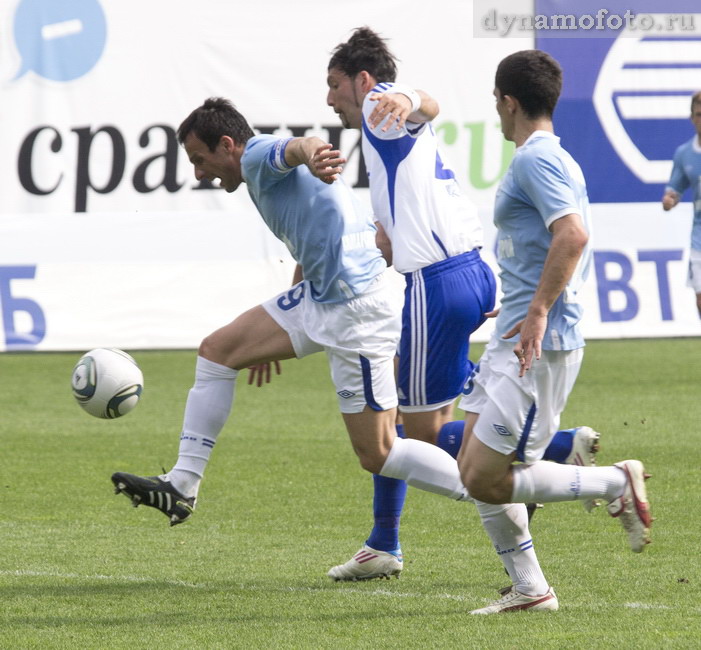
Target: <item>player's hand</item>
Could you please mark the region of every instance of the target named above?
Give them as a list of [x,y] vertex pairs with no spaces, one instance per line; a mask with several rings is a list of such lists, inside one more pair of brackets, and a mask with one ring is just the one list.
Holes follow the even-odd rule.
[[368,118],[368,124],[372,130],[388,118],[381,130],[386,133],[393,124],[397,130],[401,130],[412,112],[412,104],[410,98],[401,93],[374,93],[369,96],[368,99],[377,103],[373,110]]
[[307,164],[307,166],[313,175],[329,185],[338,179],[343,170],[343,166],[347,161],[341,155],[340,151],[332,149],[332,144],[325,144],[315,150]]
[[539,360],[542,352],[541,345],[547,323],[547,312],[543,315],[534,315],[529,312],[525,319],[515,324],[513,328],[504,334],[502,338],[507,339],[513,338],[515,335],[520,334],[520,340],[514,345],[514,353],[518,359],[520,368],[519,373],[519,377],[523,377],[531,367],[534,359]]
[[281,373],[281,367],[279,361],[275,361],[260,364],[248,367],[249,372],[248,381],[248,385],[256,384],[259,388],[265,383],[270,383],[271,379],[271,366],[274,366],[275,370],[275,374],[280,375]]
[[485,318],[495,318],[499,315],[500,309],[501,308],[495,308],[495,309],[484,313]]
[[679,195],[674,192],[665,192],[662,201],[663,210],[668,211],[677,205],[679,201]]

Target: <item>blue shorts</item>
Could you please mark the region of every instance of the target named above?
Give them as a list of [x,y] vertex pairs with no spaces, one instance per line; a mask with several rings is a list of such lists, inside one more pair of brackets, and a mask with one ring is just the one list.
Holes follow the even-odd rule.
[[405,300],[402,315],[402,328],[399,352],[398,389],[400,409],[407,412],[435,410],[453,401],[462,391],[463,386],[472,369],[469,359],[469,337],[485,320],[484,314],[494,308],[496,287],[494,275],[476,249],[404,275],[406,279]]

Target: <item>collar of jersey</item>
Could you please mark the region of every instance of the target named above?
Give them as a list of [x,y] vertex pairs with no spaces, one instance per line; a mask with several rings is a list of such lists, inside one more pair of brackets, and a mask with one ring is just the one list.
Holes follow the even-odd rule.
[[536,130],[529,136],[522,146],[525,146],[534,141],[538,139],[545,138],[549,138],[554,140],[559,144],[560,138],[553,133],[548,131],[540,130]]

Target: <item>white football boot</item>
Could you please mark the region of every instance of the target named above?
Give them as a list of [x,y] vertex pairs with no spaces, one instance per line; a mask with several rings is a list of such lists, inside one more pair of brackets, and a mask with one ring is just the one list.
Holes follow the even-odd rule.
[[367,580],[377,578],[384,578],[388,579],[392,576],[399,576],[403,568],[403,558],[400,550],[393,553],[377,550],[365,545],[345,564],[335,566],[328,571],[327,576],[336,581],[352,581]]
[[538,596],[529,596],[521,593],[513,589],[509,589],[501,599],[485,607],[471,611],[470,614],[479,614],[477,615],[523,611],[556,611],[559,607],[558,599],[551,587],[546,594]]
[[650,543],[650,529],[653,520],[650,513],[650,509],[646,491],[645,482],[650,475],[646,474],[642,462],[635,460],[626,460],[613,465],[626,472],[627,482],[623,495],[610,502],[607,506],[607,510],[612,517],[619,518],[624,529],[628,535],[630,545],[633,552],[639,553],[643,551],[646,545]]

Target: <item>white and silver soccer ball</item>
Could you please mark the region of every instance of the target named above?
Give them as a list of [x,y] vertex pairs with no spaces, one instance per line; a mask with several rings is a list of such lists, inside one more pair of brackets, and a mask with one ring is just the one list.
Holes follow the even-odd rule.
[[112,419],[120,417],[130,412],[137,404],[143,389],[143,375],[135,360],[127,353],[118,349],[98,348],[88,352],[81,357],[73,369],[71,384],[73,395],[80,406],[88,413],[99,418]]

